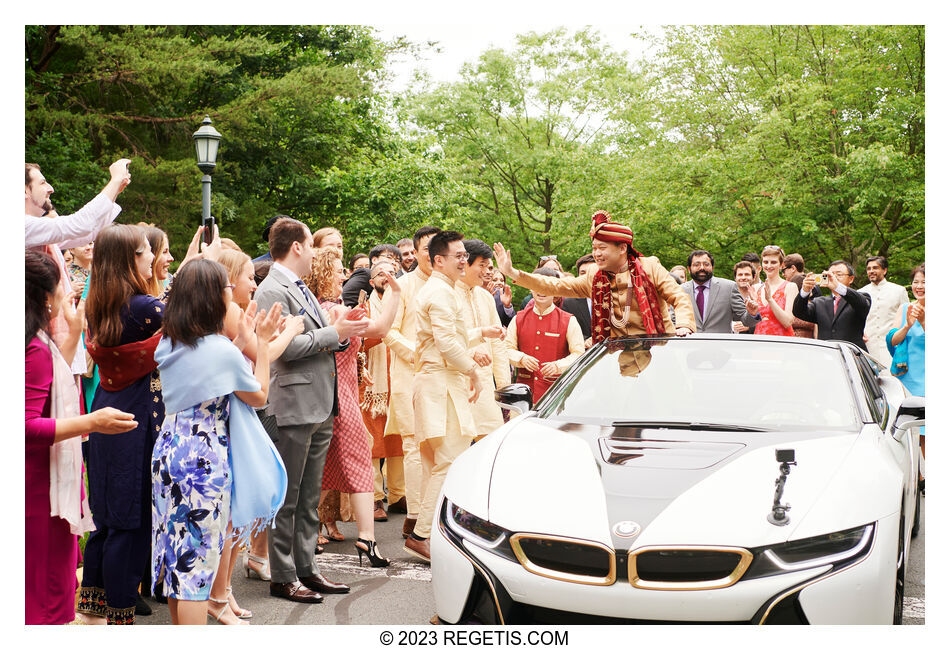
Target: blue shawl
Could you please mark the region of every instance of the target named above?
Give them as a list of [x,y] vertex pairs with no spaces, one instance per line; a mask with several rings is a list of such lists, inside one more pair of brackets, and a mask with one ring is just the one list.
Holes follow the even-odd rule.
[[229,395],[229,460],[232,474],[230,518],[234,535],[238,542],[245,542],[255,533],[266,528],[283,503],[287,487],[287,474],[279,454],[264,430],[253,408],[235,396],[234,391],[254,392],[260,389],[260,384],[251,372],[247,361],[229,339],[220,335],[208,335],[197,340],[196,348],[180,344],[173,347],[170,340],[163,337],[157,346],[154,356],[158,364],[166,413],[170,415],[222,395]]

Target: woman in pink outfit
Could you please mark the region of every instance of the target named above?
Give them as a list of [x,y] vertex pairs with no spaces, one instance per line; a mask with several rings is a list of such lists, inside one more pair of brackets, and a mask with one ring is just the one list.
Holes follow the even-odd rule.
[[[75,619],[74,603],[77,586],[78,533],[90,529],[91,519],[82,489],[82,477],[78,435],[90,432],[119,433],[136,428],[133,416],[113,408],[105,408],[86,415],[79,415],[79,393],[69,366],[83,326],[84,307],[72,308],[72,294],[65,295],[60,284],[60,270],[53,258],[44,253],[25,251],[25,317],[26,329],[25,372],[25,596],[26,624],[65,624]],[[69,327],[69,335],[60,348],[55,345],[48,334],[50,321],[59,314],[62,309]],[[51,457],[56,469],[51,472]]]

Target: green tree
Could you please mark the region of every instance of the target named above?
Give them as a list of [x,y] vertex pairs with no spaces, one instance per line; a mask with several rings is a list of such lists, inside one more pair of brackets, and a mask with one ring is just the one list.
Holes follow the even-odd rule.
[[628,173],[641,179],[618,199],[625,208],[638,215],[640,229],[652,247],[683,260],[691,247],[705,247],[731,260],[771,242],[782,245],[787,252],[799,251],[814,268],[841,256],[862,268],[867,255],[889,255],[894,271],[905,272],[923,257],[924,209],[924,29],[918,26],[725,26],[668,28],[654,42],[659,54],[646,64],[660,125],[644,133],[641,122],[627,122],[632,135],[620,141]]
[[[345,246],[355,251],[386,236],[401,222],[393,217],[393,210],[416,218],[437,203],[428,192],[441,172],[425,152],[405,145],[390,124],[387,98],[378,92],[390,47],[376,39],[369,28],[342,26],[30,26],[26,27],[26,158],[40,164],[58,189],[53,202],[65,213],[80,207],[102,185],[104,168],[118,157],[132,157],[133,182],[121,197],[123,222],[150,221],[167,231],[179,258],[200,220],[200,174],[195,165],[191,135],[207,112],[224,136],[213,183],[212,210],[225,233],[252,254],[264,251],[259,235],[264,221],[278,212],[300,218],[315,228],[330,224],[347,231],[346,219],[358,214],[366,219]],[[380,188],[368,184],[370,170],[388,185],[389,204],[379,199]],[[406,193],[393,199],[396,186]]]
[[608,153],[618,112],[617,106],[638,89],[624,57],[610,50],[591,29],[569,34],[564,28],[545,33],[519,35],[515,51],[487,50],[475,63],[463,65],[458,82],[439,85],[410,100],[412,120],[438,142],[458,181],[457,207],[449,214],[450,220],[466,233],[490,241],[499,239],[512,247],[516,262],[529,267],[543,254],[557,253],[568,261],[590,251],[584,236],[595,205],[591,202],[608,179]]

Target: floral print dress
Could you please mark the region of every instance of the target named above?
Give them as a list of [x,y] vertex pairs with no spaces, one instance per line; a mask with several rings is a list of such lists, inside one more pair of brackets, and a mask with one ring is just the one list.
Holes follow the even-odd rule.
[[208,599],[225,540],[230,510],[231,482],[228,429],[229,395],[224,395],[172,414],[167,414],[152,454],[152,586],[163,580],[163,594],[180,600],[199,601]]

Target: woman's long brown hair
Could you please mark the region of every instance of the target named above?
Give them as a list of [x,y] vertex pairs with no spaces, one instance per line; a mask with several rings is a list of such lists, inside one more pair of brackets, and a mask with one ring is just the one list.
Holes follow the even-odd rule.
[[161,262],[161,258],[168,241],[166,234],[160,229],[150,224],[140,222],[135,225],[143,230],[154,257],[152,265],[152,277],[144,282],[148,288],[147,294],[158,297],[162,294],[163,290],[162,284],[157,277],[157,267]]
[[143,230],[135,226],[119,224],[114,224],[102,230],[95,239],[95,251],[90,276],[90,287],[86,302],[86,315],[91,338],[100,347],[114,347],[119,345],[123,329],[121,313],[131,297],[136,294],[148,294],[148,285],[138,272],[136,266],[136,252],[140,247],[147,246]]

